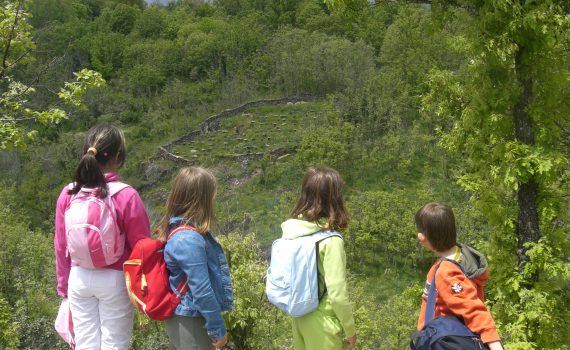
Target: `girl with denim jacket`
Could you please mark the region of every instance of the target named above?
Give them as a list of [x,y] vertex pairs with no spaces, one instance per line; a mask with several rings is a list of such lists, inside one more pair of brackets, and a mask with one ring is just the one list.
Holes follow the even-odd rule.
[[[324,294],[316,310],[306,315],[292,319],[293,338],[295,350],[340,350],[345,347],[350,349],[354,348],[357,338],[352,307],[348,294],[346,276],[346,258],[342,237],[332,237],[318,243],[319,295],[324,289]],[[344,206],[342,195],[344,183],[339,173],[335,169],[324,167],[315,167],[308,170],[303,179],[301,193],[297,202],[291,213],[291,218],[282,223],[283,238],[292,239],[325,230],[341,231],[348,226],[348,214]]]
[[170,275],[170,285],[173,292],[184,278],[188,278],[188,291],[177,307],[173,316],[166,320],[166,329],[169,339],[169,350],[203,350],[223,347],[227,342],[228,335],[221,312],[233,309],[233,295],[228,264],[222,248],[209,231],[214,215],[214,201],[217,186],[215,176],[205,168],[187,167],[180,170],[175,178],[167,202],[167,212],[160,222],[157,229],[160,239],[165,240],[171,230],[181,225],[187,225],[193,228],[180,231],[169,239],[165,247],[164,256]]

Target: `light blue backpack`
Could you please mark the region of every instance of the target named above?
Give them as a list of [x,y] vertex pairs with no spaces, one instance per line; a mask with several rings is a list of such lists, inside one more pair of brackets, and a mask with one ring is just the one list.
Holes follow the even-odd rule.
[[266,294],[270,302],[293,317],[300,317],[313,311],[319,306],[319,293],[317,264],[318,254],[318,242],[333,236],[342,237],[338,232],[330,231],[320,231],[313,234],[292,239],[277,239],[272,244],[270,265],[267,272],[266,285]]

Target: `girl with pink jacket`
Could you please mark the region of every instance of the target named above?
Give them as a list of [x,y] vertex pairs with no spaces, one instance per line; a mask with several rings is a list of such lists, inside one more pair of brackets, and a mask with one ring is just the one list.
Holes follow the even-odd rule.
[[[119,177],[116,172],[125,160],[125,140],[122,131],[110,124],[101,124],[95,126],[88,131],[83,149],[83,154],[70,185],[64,187],[58,199],[56,208],[54,245],[56,258],[57,286],[58,295],[69,299],[75,334],[76,350],[100,350],[104,349],[127,350],[132,332],[133,309],[128,296],[122,270],[123,262],[128,258],[135,243],[142,238],[150,237],[150,224],[144,205],[136,190],[125,184],[119,182]],[[97,226],[108,219],[117,233],[117,239],[112,243],[114,256],[109,257],[106,253],[92,249],[82,256],[75,240],[83,239],[85,244],[91,244],[100,238],[95,234],[91,224]],[[77,200],[80,196],[95,197],[108,204],[109,210],[100,210],[99,213],[108,213],[111,218],[99,217],[90,212],[85,215],[88,222],[84,225],[77,224],[79,215],[71,209],[71,203]],[[98,247],[106,247],[102,237]],[[93,204],[89,203],[84,205],[92,210]],[[76,238],[85,233],[85,238]],[[80,208],[81,203],[72,208]]]

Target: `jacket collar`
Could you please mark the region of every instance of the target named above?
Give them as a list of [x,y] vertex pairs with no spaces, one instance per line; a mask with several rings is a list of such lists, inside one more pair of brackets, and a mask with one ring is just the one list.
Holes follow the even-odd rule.
[[105,180],[107,182],[119,181],[120,179],[117,173],[113,172],[108,172],[104,174]]

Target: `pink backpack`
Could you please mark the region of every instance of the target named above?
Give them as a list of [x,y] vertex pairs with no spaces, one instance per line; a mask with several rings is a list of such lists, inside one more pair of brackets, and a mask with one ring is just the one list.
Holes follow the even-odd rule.
[[[119,182],[108,182],[108,195],[102,199],[96,195],[97,189],[89,188],[82,188],[77,194],[72,196],[68,207],[65,213],[65,223],[68,252],[73,263],[85,268],[99,268],[107,266],[119,260],[123,254],[125,243],[125,235],[121,233],[117,221],[116,211],[111,197],[130,185]],[[69,184],[69,189],[73,188],[73,184]]]

